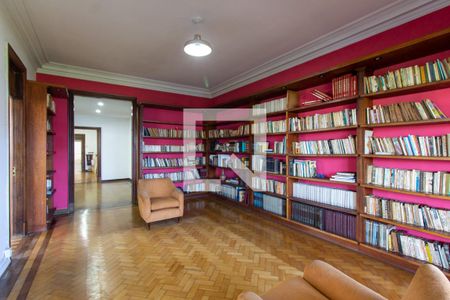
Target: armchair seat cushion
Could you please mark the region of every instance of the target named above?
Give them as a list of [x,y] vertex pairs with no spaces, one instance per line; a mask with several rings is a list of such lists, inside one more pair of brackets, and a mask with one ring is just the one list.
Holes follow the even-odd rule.
[[158,197],[156,198],[152,198],[151,203],[151,211],[155,211],[163,209],[173,208],[177,208],[180,206],[180,202],[176,199],[171,197]]
[[265,300],[274,300],[278,299],[289,300],[299,299],[312,300],[327,300],[327,298],[317,290],[301,277],[296,277],[284,281],[266,293],[261,298]]

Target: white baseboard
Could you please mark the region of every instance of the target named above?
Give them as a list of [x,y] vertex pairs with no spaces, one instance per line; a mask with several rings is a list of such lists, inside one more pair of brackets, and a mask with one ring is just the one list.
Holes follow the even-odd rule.
[[10,258],[7,258],[3,257],[0,261],[0,275],[1,277],[9,265],[11,261],[10,262]]

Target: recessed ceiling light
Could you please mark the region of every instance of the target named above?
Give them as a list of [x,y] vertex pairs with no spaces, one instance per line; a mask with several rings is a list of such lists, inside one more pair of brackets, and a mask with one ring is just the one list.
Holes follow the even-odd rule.
[[100,109],[96,109],[95,112],[99,114],[101,113],[101,110]]
[[96,103],[99,105],[97,106],[101,106],[101,107],[105,105],[103,104],[105,103],[101,102]]
[[212,50],[211,46],[210,45],[207,41],[202,40],[200,35],[195,33],[194,38],[194,39],[189,41],[185,43],[184,50],[185,53],[191,56],[198,57],[202,57],[211,54]]

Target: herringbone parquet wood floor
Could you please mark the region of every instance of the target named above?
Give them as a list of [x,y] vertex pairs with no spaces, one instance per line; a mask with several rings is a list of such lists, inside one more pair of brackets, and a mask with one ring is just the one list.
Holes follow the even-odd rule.
[[305,265],[313,259],[320,259],[328,262],[369,287],[392,299],[398,299],[404,292],[411,279],[411,274],[359,254],[287,228],[236,207],[208,199],[188,202],[186,215],[182,222],[166,221],[154,224],[148,232],[139,216],[137,207],[123,207],[98,210],[83,210],[70,217],[61,218],[56,224],[28,295],[30,299],[234,299],[243,289],[263,293],[279,282],[290,277],[301,275]]

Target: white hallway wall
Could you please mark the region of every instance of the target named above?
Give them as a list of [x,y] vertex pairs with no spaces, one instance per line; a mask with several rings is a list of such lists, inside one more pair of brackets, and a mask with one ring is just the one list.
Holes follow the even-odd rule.
[[75,134],[84,134],[85,136],[85,150],[86,154],[92,152],[96,158],[97,153],[97,132],[98,131],[94,130],[75,129]]
[[27,68],[27,75],[28,79],[34,79],[37,66],[37,62],[31,52],[27,47],[25,42],[19,35],[15,25],[7,14],[3,2],[0,0],[0,276],[4,271],[11,260],[5,257],[5,250],[9,248],[9,188],[9,168],[8,133],[9,129],[8,122],[8,97],[9,93],[8,88],[8,44],[10,44]]
[[105,116],[101,114],[95,115],[79,114],[75,113],[75,126],[101,127],[101,169],[102,180],[110,180],[127,178],[131,179],[132,169],[132,123],[131,114],[129,118]]

